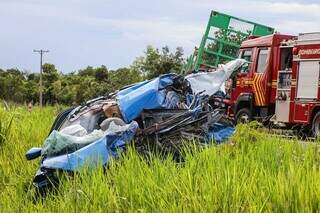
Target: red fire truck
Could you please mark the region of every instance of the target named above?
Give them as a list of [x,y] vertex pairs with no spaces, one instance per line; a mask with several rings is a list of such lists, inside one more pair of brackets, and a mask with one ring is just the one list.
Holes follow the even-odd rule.
[[228,114],[234,117],[237,122],[247,122],[254,119],[260,119],[267,120],[280,125],[288,127],[298,126],[310,131],[315,136],[320,136],[320,41],[320,33],[309,33],[296,36],[276,34],[255,38],[250,38],[242,43],[238,57],[245,59],[250,62],[248,66],[240,71],[232,80],[232,87],[230,90],[230,98],[228,102]]

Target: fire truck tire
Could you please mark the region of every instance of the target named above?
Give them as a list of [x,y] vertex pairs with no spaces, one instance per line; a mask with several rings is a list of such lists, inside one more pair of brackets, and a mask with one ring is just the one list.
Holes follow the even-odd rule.
[[313,117],[312,128],[312,133],[314,137],[319,137],[320,135],[320,112],[317,112],[314,118]]
[[251,111],[247,108],[243,108],[241,109],[236,113],[235,120],[236,124],[241,123],[250,123],[248,122],[252,121],[252,115]]

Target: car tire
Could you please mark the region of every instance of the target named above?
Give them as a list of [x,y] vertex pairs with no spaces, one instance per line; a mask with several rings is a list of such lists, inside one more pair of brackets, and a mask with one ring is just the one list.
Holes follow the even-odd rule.
[[243,108],[239,110],[236,114],[235,118],[235,122],[236,124],[241,123],[248,123],[252,121],[252,115],[251,111],[247,108]]
[[317,137],[319,137],[320,135],[320,111],[318,112],[317,112],[313,119],[312,124],[312,136]]

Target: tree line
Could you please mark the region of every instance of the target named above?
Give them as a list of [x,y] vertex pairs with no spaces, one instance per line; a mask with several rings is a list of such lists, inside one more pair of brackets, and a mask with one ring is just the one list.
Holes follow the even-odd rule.
[[[64,73],[58,70],[54,64],[47,63],[43,65],[43,100],[44,104],[55,104],[74,105],[82,103],[87,100],[113,92],[125,86],[147,79],[151,79],[165,73],[174,72],[179,72],[182,68],[185,62],[183,58],[183,49],[180,47],[171,52],[167,46],[160,49],[148,46],[143,55],[139,57],[128,67],[121,68],[114,70],[110,70],[104,65],[97,67],[93,67],[89,66],[85,68],[69,73]],[[39,83],[40,77],[39,73],[22,71],[15,68],[4,70],[0,68],[0,99],[21,104],[26,103],[30,103],[37,104],[39,100]]]

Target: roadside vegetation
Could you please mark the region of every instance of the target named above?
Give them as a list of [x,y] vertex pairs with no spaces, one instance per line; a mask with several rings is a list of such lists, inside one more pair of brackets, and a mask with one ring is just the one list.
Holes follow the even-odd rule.
[[302,144],[297,141],[276,138],[260,132],[253,125],[245,126],[238,126],[236,134],[231,138],[229,142],[221,145],[213,145],[203,149],[185,150],[186,161],[178,164],[170,158],[162,159],[155,155],[147,159],[139,157],[133,148],[129,148],[126,154],[118,161],[113,161],[106,170],[98,169],[90,172],[85,169],[72,177],[67,176],[63,178],[63,182],[55,193],[50,194],[44,199],[36,199],[30,185],[33,177],[39,165],[39,160],[27,162],[24,155],[29,148],[35,146],[41,146],[48,133],[54,118],[61,109],[55,107],[33,108],[31,112],[21,107],[10,108],[8,112],[0,105],[0,118],[2,127],[0,134],[6,137],[0,144],[0,212],[40,211],[61,212],[77,212],[136,211],[149,212],[186,211],[209,212],[215,211],[244,212],[250,211],[257,212],[263,211],[288,212],[315,212],[320,211],[320,151],[318,143]]
[[[130,66],[112,70],[108,69],[104,64],[99,67],[93,67],[89,66],[85,68],[71,72],[70,70],[58,70],[54,64],[47,63],[43,65],[43,100],[46,105],[60,104],[65,105],[76,105],[93,98],[111,93],[123,87],[146,79],[150,79],[159,76],[157,75],[180,71],[184,63],[182,48],[177,48],[172,53],[167,46],[160,49],[160,50],[149,45],[142,56],[136,58]],[[39,82],[40,76],[38,70],[21,70],[14,68],[5,70],[0,68],[0,98],[9,102],[20,103],[20,104],[29,103],[37,104],[39,99]]]

